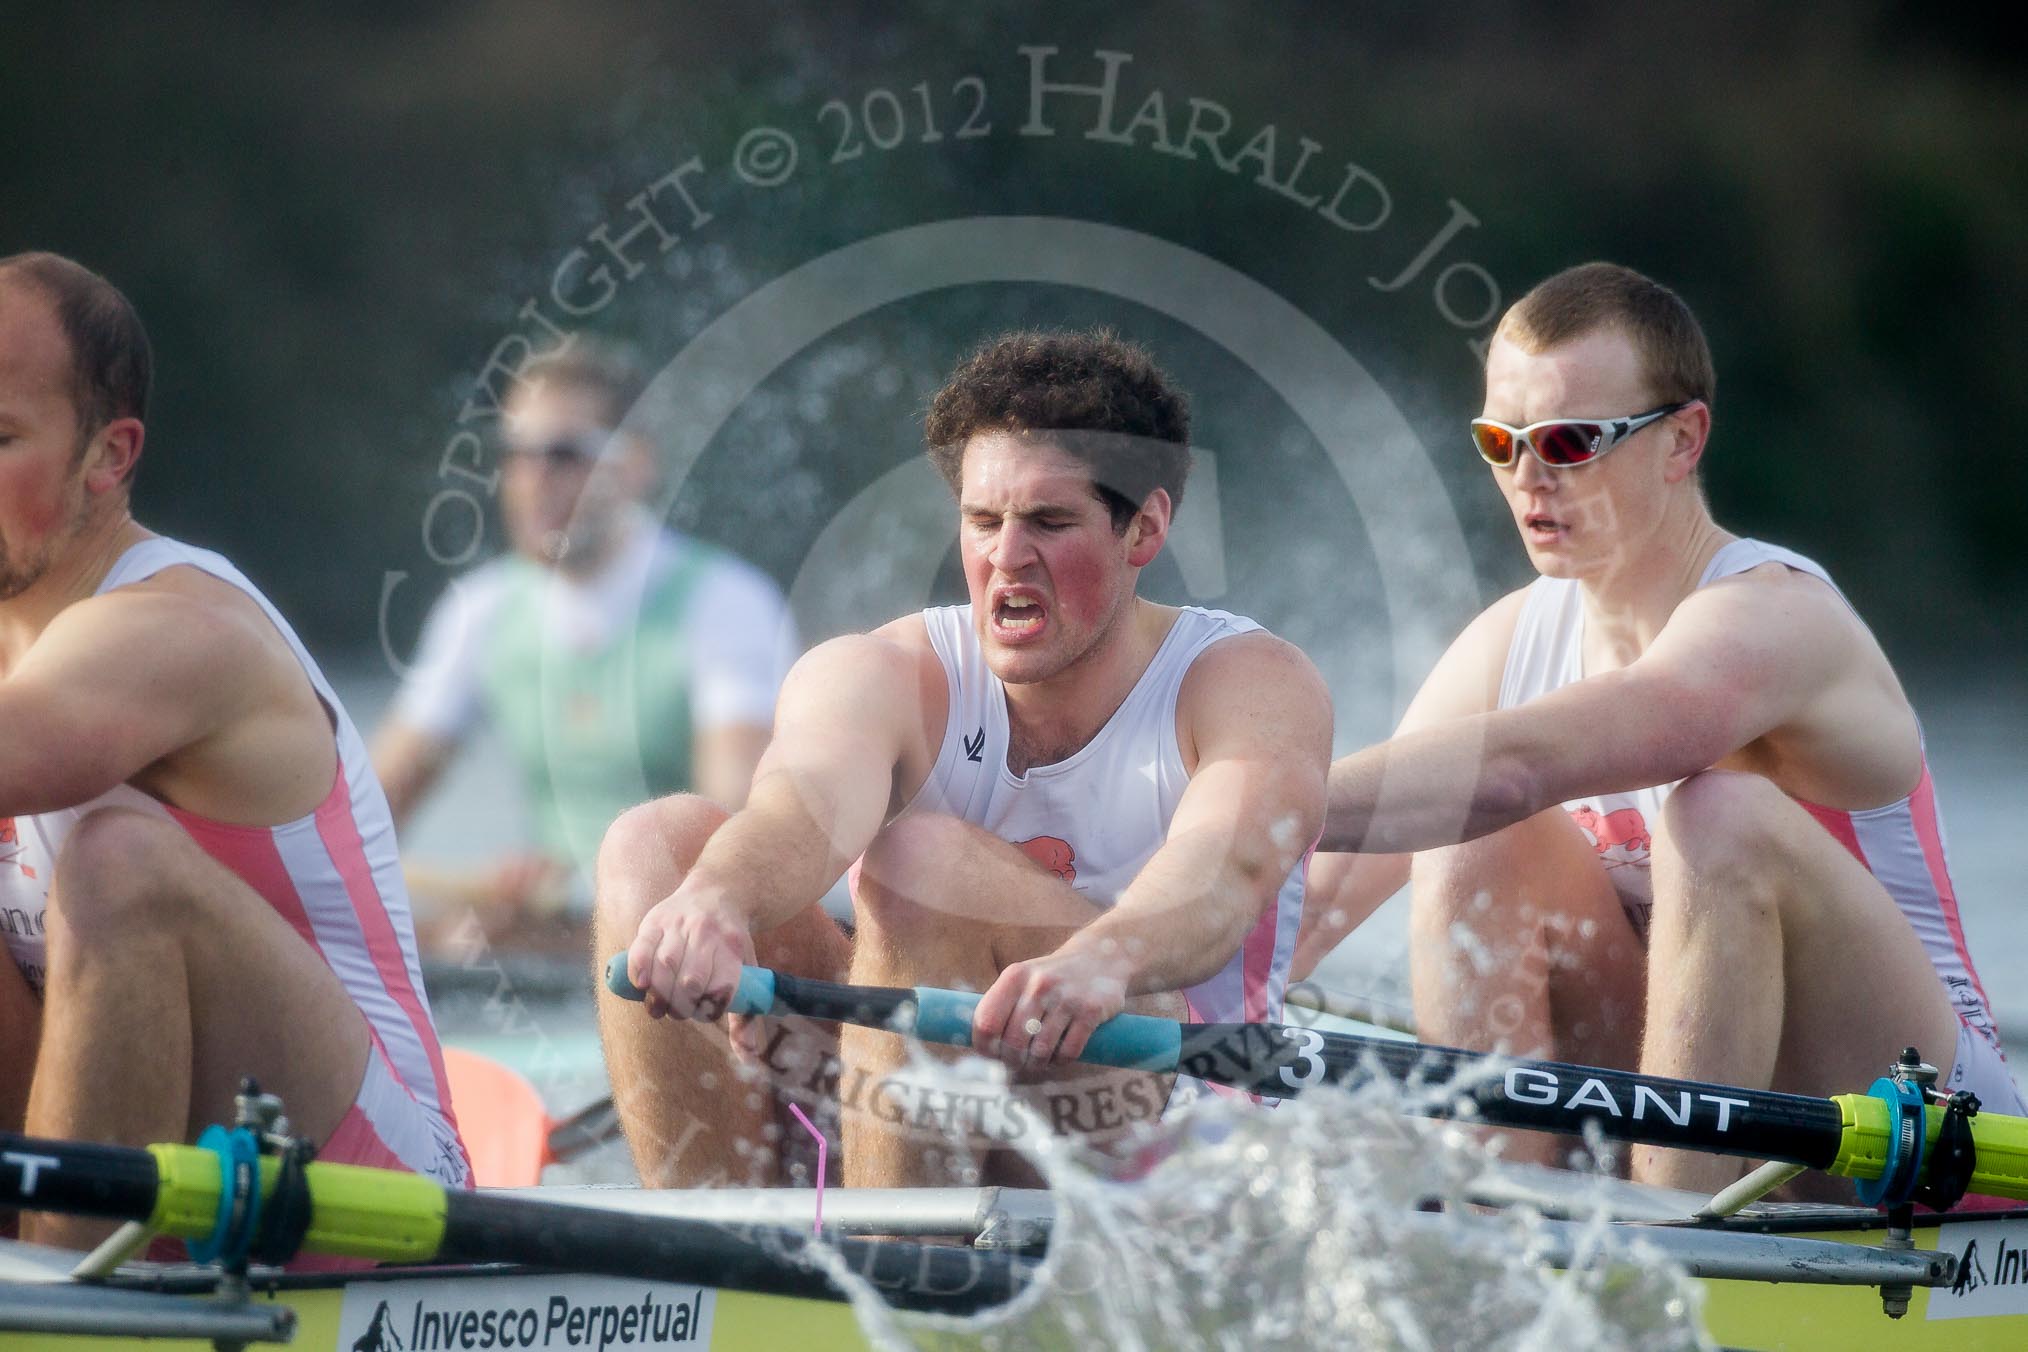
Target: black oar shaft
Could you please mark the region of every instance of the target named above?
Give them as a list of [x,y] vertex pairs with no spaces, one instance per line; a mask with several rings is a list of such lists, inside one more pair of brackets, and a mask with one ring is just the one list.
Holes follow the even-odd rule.
[[44,1210],[122,1220],[145,1219],[153,1212],[159,1184],[158,1165],[147,1150],[35,1138],[0,1132],[0,1205],[29,1210]]
[[875,1027],[895,1026],[896,1017],[915,1003],[916,993],[912,989],[849,985],[777,973],[774,978],[775,1001],[782,1006],[807,1017]]
[[1843,1128],[1838,1106],[1827,1100],[1551,1062],[1514,1060],[1442,1047],[1278,1025],[1184,1025],[1178,1069],[1185,1074],[1253,1092],[1286,1098],[1318,1083],[1358,1084],[1378,1074],[1422,1092],[1416,1111],[1435,1117],[1468,1115],[1495,1126],[1575,1133],[1594,1120],[1605,1135],[1621,1140],[1794,1161],[1821,1168],[1837,1156]]
[[[1570,1133],[1595,1127],[1610,1139],[1794,1162],[1903,1189],[1920,1171],[1921,1143],[1940,1134],[1945,1109],[1921,1104],[1907,1084],[1831,1100],[1557,1063],[1496,1058],[1459,1050],[1275,1024],[1194,1025],[1123,1012],[1094,1029],[1077,1059],[1087,1063],[1153,1071],[1170,1070],[1255,1093],[1287,1098],[1317,1084],[1352,1081],[1375,1071],[1428,1091],[1409,1107],[1433,1115],[1469,1115],[1490,1125]],[[910,993],[821,985],[821,1009],[805,983],[750,966],[742,969],[730,1006],[737,1013],[820,1012],[820,1016],[889,1027],[924,1041],[969,1047],[980,995],[917,986]],[[1975,1126],[1978,1155],[1970,1176],[1974,1192],[2028,1198],[2028,1119],[1987,1114]],[[607,962],[606,986],[621,998],[641,999],[622,952]],[[1898,1144],[1922,1123],[1906,1168],[1897,1172]],[[906,1004],[913,1018],[895,1021],[892,1013]],[[861,1019],[860,1006],[879,1016]]]
[[[1610,1139],[1796,1162],[1823,1169],[1838,1157],[1844,1125],[1838,1106],[1829,1100],[1550,1062],[1512,1060],[1456,1049],[1276,1024],[1180,1024],[1126,1015],[1113,1023],[1141,1032],[1168,1026],[1174,1070],[1199,1079],[1271,1097],[1291,1097],[1319,1083],[1359,1083],[1376,1071],[1406,1085],[1428,1088],[1417,1110],[1438,1117],[1467,1113],[1490,1125],[1578,1134],[1591,1122]],[[967,1040],[972,997],[943,991],[856,987],[774,974],[771,1008],[858,1024],[895,1028],[895,1013],[916,1006],[915,1034],[940,1041]],[[1098,1050],[1102,1039],[1094,1038],[1084,1060],[1154,1069],[1171,1067],[1150,1057],[1151,1040],[1137,1037],[1122,1043],[1124,1054],[1116,1059]]]

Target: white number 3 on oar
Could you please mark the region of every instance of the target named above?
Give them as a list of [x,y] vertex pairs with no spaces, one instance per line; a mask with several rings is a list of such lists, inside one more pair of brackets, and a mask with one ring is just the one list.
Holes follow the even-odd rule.
[[1279,1076],[1283,1083],[1291,1089],[1300,1090],[1320,1083],[1327,1067],[1319,1053],[1325,1044],[1322,1036],[1314,1030],[1298,1028],[1284,1028],[1283,1033],[1295,1044],[1298,1064],[1280,1067]]

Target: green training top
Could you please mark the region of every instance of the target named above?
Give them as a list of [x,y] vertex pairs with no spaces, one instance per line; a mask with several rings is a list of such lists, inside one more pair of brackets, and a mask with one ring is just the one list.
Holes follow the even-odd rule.
[[622,811],[648,799],[691,789],[694,734],[690,690],[692,672],[684,619],[698,581],[720,557],[716,551],[689,540],[670,569],[646,589],[634,624],[617,626],[601,644],[581,651],[550,637],[541,621],[552,574],[532,561],[513,558],[506,593],[484,645],[481,677],[490,711],[526,781],[536,842],[545,851],[575,864],[588,877],[604,832]]

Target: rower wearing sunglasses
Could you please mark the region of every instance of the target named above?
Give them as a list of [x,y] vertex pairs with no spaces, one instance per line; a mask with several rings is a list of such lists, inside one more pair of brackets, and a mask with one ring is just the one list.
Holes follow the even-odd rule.
[[[1470,429],[1540,578],[1483,611],[1440,658],[1392,739],[1334,764],[1322,850],[1316,859],[1297,976],[1406,880],[1412,880],[1411,962],[1418,1032],[1427,1041],[1819,1095],[1873,1079],[1908,1044],[1942,1069],[1941,1088],[1973,1090],[1990,1110],[2025,1113],[1960,925],[1920,728],[1887,656],[1820,566],[1790,550],[1729,533],[1712,519],[1699,477],[1712,420],[1713,363],[1698,322],[1674,293],[1626,267],[1590,263],[1545,280],[1505,315],[1487,351],[1485,412]],[[1642,1180],[1707,1191],[1731,1181],[1734,1161],[1647,1148],[1631,1159]]]
[[425,906],[424,943],[459,951],[475,918],[496,947],[576,950],[584,944],[591,865],[606,827],[619,813],[650,796],[688,790],[737,808],[768,737],[776,692],[797,651],[793,621],[774,580],[731,554],[664,526],[645,505],[657,483],[657,454],[645,380],[622,354],[580,336],[570,348],[525,367],[503,398],[497,490],[509,551],[475,569],[443,594],[426,621],[414,661],[371,749],[399,828],[419,810],[463,746],[486,726],[499,735],[519,782],[484,807],[527,819],[526,844],[471,872],[406,860],[410,888]]

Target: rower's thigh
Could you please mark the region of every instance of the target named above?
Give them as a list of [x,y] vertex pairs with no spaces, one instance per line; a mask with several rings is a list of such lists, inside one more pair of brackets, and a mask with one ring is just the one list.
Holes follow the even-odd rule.
[[861,859],[855,885],[872,884],[953,920],[1075,929],[1095,917],[1098,908],[1073,889],[1077,860],[1066,842],[1046,835],[1013,844],[965,820],[939,813],[923,812],[908,814],[884,827]]
[[1638,1054],[1645,994],[1645,953],[1616,889],[1590,840],[1559,805],[1473,841],[1416,854],[1411,867],[1411,964],[1419,1019],[1439,1004],[1473,1007],[1466,1019],[1437,1019],[1437,1028],[1466,1026],[1497,1041],[1520,1034],[1519,1013],[1547,997],[1550,1047],[1538,1049],[1567,1059],[1631,1067]]
[[0,951],[0,1130],[21,1131],[40,1042],[42,1003],[15,962],[6,953]]
[[1053,952],[1070,934],[1096,918],[1101,909],[1070,886],[1076,864],[1066,844],[1048,836],[1014,845],[956,817],[918,812],[888,824],[870,845],[853,876],[854,909],[860,921],[859,943],[907,944],[913,936],[959,937],[975,955],[989,955],[996,972],[1015,962]]
[[[1706,772],[1684,781],[1669,798],[1653,847],[1656,894],[1654,937],[1659,962],[1675,928],[1696,924],[1723,926],[1737,919],[1743,932],[1753,931],[1757,917],[1728,915],[1729,908],[1771,905],[1777,908],[1785,999],[1774,1088],[1819,1095],[1848,1091],[1884,1073],[1902,1047],[1912,1044],[1948,1075],[1959,1028],[1945,989],[1911,925],[1876,878],[1818,822],[1770,781],[1748,773]],[[1685,898],[1692,898],[1700,914],[1684,914]]]
[[[49,936],[53,959],[62,944],[123,946],[129,956],[131,979],[184,982],[192,1042],[190,1129],[230,1119],[241,1076],[253,1075],[265,1091],[281,1095],[296,1131],[322,1141],[338,1124],[360,1091],[369,1052],[368,1028],[357,1006],[311,942],[240,878],[210,857],[178,826],[145,813],[107,808],[77,823],[59,858],[52,894]],[[408,990],[409,970],[390,933],[382,961],[401,966],[389,984]],[[419,992],[406,1017],[422,1019]]]
[[[855,883],[855,909],[863,920],[855,943],[903,949],[916,944],[923,953],[958,951],[979,965],[982,982],[1013,964],[1053,953],[1102,910],[1068,885],[1076,864],[1066,844],[1048,836],[1014,845],[958,818],[918,813],[887,826],[869,849]],[[1074,1132],[1100,1147],[1116,1144],[1150,1122],[1168,1098],[1174,1076],[1062,1062],[1017,1075],[1015,1090],[1053,1131]],[[1179,992],[1157,992],[1129,998],[1128,1011],[1173,1019],[1186,1018],[1186,1003]],[[988,1178],[998,1182],[1032,1182],[1025,1168],[1004,1157],[988,1168]],[[925,971],[920,974],[928,984],[947,984],[952,978]]]

